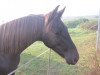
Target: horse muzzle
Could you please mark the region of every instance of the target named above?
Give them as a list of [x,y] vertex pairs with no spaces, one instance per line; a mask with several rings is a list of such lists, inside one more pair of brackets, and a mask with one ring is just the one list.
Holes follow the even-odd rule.
[[65,56],[65,58],[66,62],[70,65],[74,65],[78,62],[79,58],[79,54],[77,53],[67,53]]

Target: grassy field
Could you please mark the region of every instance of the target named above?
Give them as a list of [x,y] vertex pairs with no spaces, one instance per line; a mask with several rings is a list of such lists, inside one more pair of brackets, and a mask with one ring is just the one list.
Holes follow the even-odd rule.
[[36,42],[26,49],[21,55],[21,61],[19,66],[27,62],[31,59],[36,57],[36,56],[40,54],[46,50],[48,50],[48,52],[47,52],[41,56],[36,59],[35,59],[29,64],[23,67],[16,72],[16,75],[100,75],[97,70],[100,70],[96,68],[98,68],[98,63],[96,59],[95,53],[96,51],[95,47],[96,41],[96,31],[91,30],[87,30],[80,28],[69,28],[69,32],[78,50],[80,57],[80,58],[77,64],[75,65],[70,65],[66,64],[64,59],[63,59],[58,55],[54,52],[52,50],[51,53],[50,64],[49,61],[50,49],[48,48],[41,42],[40,41]]

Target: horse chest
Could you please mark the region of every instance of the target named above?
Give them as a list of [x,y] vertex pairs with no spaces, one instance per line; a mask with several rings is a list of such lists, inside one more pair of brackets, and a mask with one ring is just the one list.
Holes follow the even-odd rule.
[[4,55],[0,55],[0,68],[5,68],[9,67],[9,63],[10,63],[9,57]]
[[19,62],[19,58],[14,57],[12,58],[11,56],[7,55],[2,55],[1,53],[0,58],[0,74],[1,72],[8,73],[16,69]]

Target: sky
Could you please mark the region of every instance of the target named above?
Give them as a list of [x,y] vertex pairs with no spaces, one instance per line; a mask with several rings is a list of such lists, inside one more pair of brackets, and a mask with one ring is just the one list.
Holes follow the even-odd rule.
[[64,16],[83,16],[94,15],[98,15],[100,8],[100,0],[0,0],[0,22],[3,22],[11,20],[17,18],[31,14],[45,14],[51,11],[58,5],[60,5],[59,11],[60,10],[64,7],[66,6],[66,9],[63,15]]

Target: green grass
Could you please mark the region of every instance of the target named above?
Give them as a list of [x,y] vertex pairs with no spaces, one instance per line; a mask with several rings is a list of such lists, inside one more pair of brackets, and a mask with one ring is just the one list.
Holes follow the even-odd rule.
[[[49,75],[89,75],[88,72],[89,74],[94,67],[95,69],[95,43],[96,35],[95,31],[80,29],[82,28],[72,28],[74,29],[69,29],[69,34],[70,32],[71,37],[75,44],[78,50],[80,57],[80,58],[77,64],[75,65],[70,65],[66,64],[64,59],[62,59],[59,55],[52,51],[51,55],[50,68],[50,74],[48,74]],[[27,65],[19,70],[19,71],[16,72],[16,75],[47,75],[47,73],[48,73],[48,65],[49,51],[40,57],[31,62],[29,65]],[[46,50],[49,50],[49,48],[48,48],[41,42],[37,42],[33,44],[24,51],[21,55],[21,61],[19,66],[25,63],[31,59],[36,57],[38,55]]]

